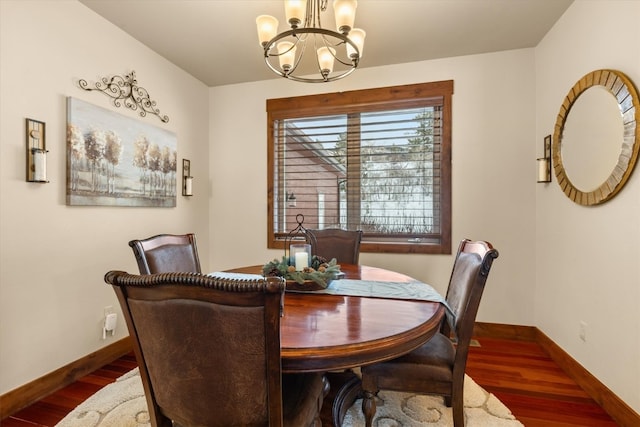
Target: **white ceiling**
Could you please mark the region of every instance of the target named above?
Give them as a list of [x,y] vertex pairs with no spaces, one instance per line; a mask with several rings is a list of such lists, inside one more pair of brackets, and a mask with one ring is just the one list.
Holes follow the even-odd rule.
[[[367,34],[360,68],[506,50],[535,47],[574,0],[359,0],[355,26],[365,30]],[[281,23],[280,31],[284,31],[284,8],[281,0],[79,0],[84,4],[150,48],[209,86],[214,86],[278,78],[264,63],[263,52],[258,42],[255,21],[258,15],[267,14],[277,17]],[[334,24],[332,10],[327,10],[322,16],[323,26],[333,29]]]

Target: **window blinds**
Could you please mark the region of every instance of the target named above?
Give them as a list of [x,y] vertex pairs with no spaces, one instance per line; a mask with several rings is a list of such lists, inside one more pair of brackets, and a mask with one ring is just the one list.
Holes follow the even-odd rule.
[[305,228],[339,228],[363,230],[365,239],[428,239],[430,235],[440,233],[439,208],[442,126],[442,98],[434,98],[421,107],[284,119],[276,120],[274,124],[274,186],[275,202],[274,228],[277,234],[285,234],[297,225],[295,218],[297,214],[303,213]]

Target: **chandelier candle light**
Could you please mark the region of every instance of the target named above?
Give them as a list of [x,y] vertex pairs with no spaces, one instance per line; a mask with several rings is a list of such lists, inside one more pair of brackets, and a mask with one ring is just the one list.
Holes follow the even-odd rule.
[[327,0],[285,0],[285,15],[290,29],[278,34],[278,19],[268,15],[262,15],[256,18],[259,41],[264,50],[265,61],[269,68],[280,76],[297,81],[314,83],[335,81],[352,73],[358,65],[361,58],[366,34],[364,30],[353,28],[357,4],[357,0],[333,0],[333,6],[337,31],[321,28],[320,13],[327,10]]

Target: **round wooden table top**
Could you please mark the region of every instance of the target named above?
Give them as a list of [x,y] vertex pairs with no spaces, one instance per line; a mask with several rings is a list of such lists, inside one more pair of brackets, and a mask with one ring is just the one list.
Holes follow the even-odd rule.
[[[445,308],[437,302],[305,293],[285,292],[284,315],[281,320],[281,352],[283,372],[319,372],[357,367],[394,358],[407,353],[425,343],[436,333],[445,314]],[[375,267],[341,264],[341,271],[346,274],[344,278],[379,281],[406,282],[414,279],[403,274]],[[262,265],[228,270],[234,272],[261,274]]]

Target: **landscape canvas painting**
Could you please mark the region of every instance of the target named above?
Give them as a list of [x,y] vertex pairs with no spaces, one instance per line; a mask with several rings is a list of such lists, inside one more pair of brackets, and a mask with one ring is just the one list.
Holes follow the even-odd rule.
[[177,173],[177,139],[174,133],[68,96],[67,145],[67,205],[172,207],[176,207]]

